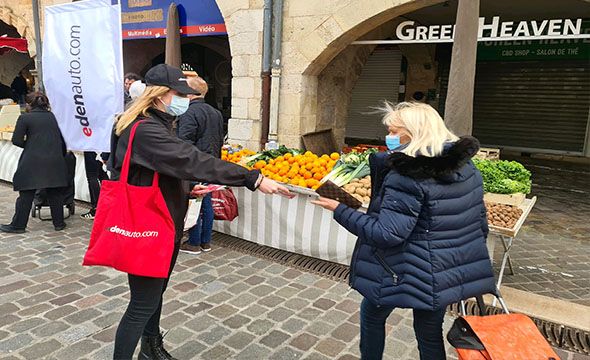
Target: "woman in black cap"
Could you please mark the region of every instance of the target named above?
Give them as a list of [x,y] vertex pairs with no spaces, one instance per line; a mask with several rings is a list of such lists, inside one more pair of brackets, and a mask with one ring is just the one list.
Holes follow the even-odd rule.
[[[287,189],[271,180],[264,178],[258,170],[248,170],[244,167],[220,160],[197,150],[194,146],[179,139],[173,130],[173,123],[177,116],[185,112],[189,104],[188,94],[196,94],[196,91],[189,87],[181,70],[161,63],[149,70],[145,78],[147,86],[144,92],[122,115],[117,118],[111,141],[111,155],[113,163],[112,178],[118,180],[129,141],[130,130],[137,121],[148,119],[138,126],[134,138],[130,163],[129,183],[138,186],[151,186],[155,171],[160,175],[159,185],[174,224],[176,232],[174,253],[171,260],[170,273],[174,267],[183,233],[184,219],[188,204],[189,190],[183,180],[207,182],[235,186],[245,186],[253,191],[257,189],[268,194],[281,192],[288,193]],[[130,303],[119,325],[115,340],[114,359],[131,359],[138,342],[141,336],[141,350],[138,359],[174,359],[163,347],[159,326],[162,304],[162,297],[169,279],[148,277],[129,274],[128,279],[131,295]]]

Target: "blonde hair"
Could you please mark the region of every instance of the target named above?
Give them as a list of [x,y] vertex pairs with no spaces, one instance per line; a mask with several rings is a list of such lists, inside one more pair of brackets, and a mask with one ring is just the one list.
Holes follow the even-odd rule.
[[384,115],[383,120],[384,125],[403,129],[407,133],[411,140],[407,147],[401,151],[410,156],[414,157],[418,154],[423,156],[434,157],[440,155],[446,142],[457,141],[458,137],[451,132],[446,126],[443,120],[435,109],[428,104],[415,102],[402,102],[396,105],[386,101],[381,109]]
[[197,91],[201,94],[200,97],[205,97],[205,96],[208,91],[208,86],[206,82],[203,78],[197,76],[195,77],[187,77],[187,84],[193,89]]
[[144,91],[123,114],[119,115],[115,118],[115,127],[116,135],[120,136],[123,131],[140,115],[147,117],[150,115],[146,111],[151,108],[157,108],[158,97],[162,96],[170,90],[168,87],[162,86],[147,86]]

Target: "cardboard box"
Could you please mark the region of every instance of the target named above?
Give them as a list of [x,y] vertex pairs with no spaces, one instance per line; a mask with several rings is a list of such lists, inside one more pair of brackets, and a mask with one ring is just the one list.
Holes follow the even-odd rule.
[[8,125],[15,126],[16,122],[18,118],[21,114],[19,105],[5,105],[0,108],[0,129],[4,128]]

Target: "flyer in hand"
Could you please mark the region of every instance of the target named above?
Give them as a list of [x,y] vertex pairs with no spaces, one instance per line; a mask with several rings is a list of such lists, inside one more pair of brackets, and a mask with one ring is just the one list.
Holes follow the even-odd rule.
[[361,207],[362,203],[346,192],[341,188],[328,179],[315,191],[321,196],[335,200],[352,208],[357,209]]

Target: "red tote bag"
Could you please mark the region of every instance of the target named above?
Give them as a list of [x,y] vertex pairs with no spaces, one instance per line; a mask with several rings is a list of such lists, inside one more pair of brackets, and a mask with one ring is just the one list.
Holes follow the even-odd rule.
[[152,185],[147,187],[134,186],[127,183],[133,139],[138,125],[147,120],[142,120],[133,126],[119,181],[103,181],[102,186],[88,249],[84,257],[83,265],[99,265],[111,267],[126,273],[150,277],[167,278],[169,271],[170,263],[174,247],[174,239],[175,235],[174,224],[162,194],[158,186],[159,176],[155,171]]
[[213,191],[211,194],[212,198],[212,203],[214,214],[214,220],[220,220],[233,221],[238,215],[238,206],[236,198],[231,189],[227,188],[222,190]]

